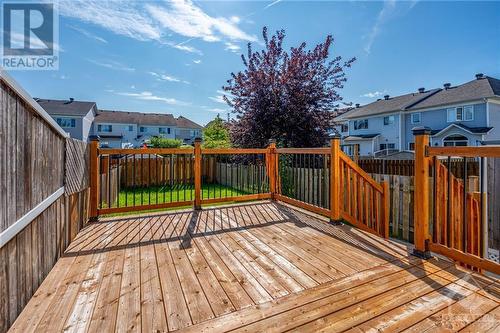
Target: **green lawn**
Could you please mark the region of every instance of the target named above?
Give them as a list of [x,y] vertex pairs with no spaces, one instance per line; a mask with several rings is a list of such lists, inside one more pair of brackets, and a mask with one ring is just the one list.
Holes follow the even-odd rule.
[[[194,200],[194,185],[179,185],[177,186],[153,186],[147,187],[127,188],[120,190],[118,197],[118,202],[113,203],[112,207],[120,207],[131,206],[150,205],[165,203],[187,201]],[[251,193],[226,186],[217,184],[204,184],[202,188],[202,199],[221,198],[251,194]],[[130,213],[121,213],[119,214],[111,214],[110,216],[129,214]],[[181,207],[171,208],[174,209],[178,209]]]

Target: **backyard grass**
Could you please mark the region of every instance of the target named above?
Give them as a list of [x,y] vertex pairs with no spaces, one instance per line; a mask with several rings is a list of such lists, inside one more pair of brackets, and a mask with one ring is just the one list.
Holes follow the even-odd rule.
[[[112,205],[112,207],[123,207],[130,206],[150,205],[174,202],[190,201],[194,199],[194,185],[177,185],[175,186],[155,186],[131,188],[125,188],[120,191],[117,199]],[[219,198],[233,197],[242,195],[251,194],[250,192],[241,190],[227,186],[218,184],[203,184],[202,189],[202,199]],[[146,210],[141,212],[150,212],[170,210],[176,210],[183,207],[175,207],[173,208],[167,208],[152,210]],[[126,212],[120,213],[105,215],[108,216],[130,215],[130,213]],[[108,206],[103,202],[103,209]],[[185,207],[191,207],[190,205]]]

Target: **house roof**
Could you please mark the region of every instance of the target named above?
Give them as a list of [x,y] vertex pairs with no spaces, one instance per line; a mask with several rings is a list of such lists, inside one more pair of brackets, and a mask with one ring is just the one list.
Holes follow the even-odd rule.
[[35,98],[38,104],[48,113],[52,115],[75,116],[85,116],[96,104],[95,102],[70,100],[56,100]]
[[438,93],[434,94],[428,98],[411,107],[412,110],[415,109],[427,108],[473,100],[492,97],[500,97],[500,80],[487,76],[476,79],[458,86],[453,86],[447,89],[440,89]]
[[104,110],[99,110],[96,116],[95,121],[97,123],[123,123],[127,124],[150,125],[155,125],[176,126],[176,120],[172,114],[146,113],[124,111]]
[[435,136],[440,134],[453,127],[457,127],[466,131],[472,134],[485,134],[489,132],[489,131],[493,129],[493,127],[471,127],[458,123],[454,123],[442,129],[432,130],[431,131],[431,135]]
[[391,97],[387,99],[381,99],[371,103],[354,109],[340,116],[343,119],[349,119],[370,116],[385,113],[404,110],[427,98],[431,96],[439,91],[439,89],[432,89],[421,93],[417,92],[415,93],[411,93],[399,96]]
[[349,141],[364,140],[372,139],[380,135],[381,134],[363,134],[365,135],[348,136],[344,138],[345,141]]
[[147,126],[150,125],[156,126],[156,125],[180,127],[181,128],[200,129],[203,127],[196,123],[182,116],[176,118],[171,114],[149,113],[145,113],[125,111],[99,110],[94,121],[97,123],[116,123],[135,124]]
[[194,122],[189,119],[182,116],[180,116],[176,119],[177,127],[182,128],[190,128],[201,129],[204,128],[200,125]]
[[338,121],[377,115],[380,114],[401,111],[412,111],[424,108],[429,108],[486,98],[496,97],[500,97],[500,80],[495,78],[478,74],[475,80],[456,86],[445,89],[438,88],[425,91],[421,93],[417,92],[398,96],[381,99],[363,106],[358,107],[336,117],[333,121]]

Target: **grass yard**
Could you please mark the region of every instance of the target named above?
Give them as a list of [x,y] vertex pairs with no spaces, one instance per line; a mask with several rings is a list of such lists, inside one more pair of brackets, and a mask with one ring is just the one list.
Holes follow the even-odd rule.
[[[118,200],[113,203],[112,207],[138,206],[143,205],[188,201],[194,200],[194,185],[178,185],[173,187],[167,186],[156,186],[121,189],[118,195]],[[203,184],[202,189],[202,199],[215,198],[223,198],[250,194],[249,192],[236,189],[231,187],[218,184]],[[127,215],[131,213],[108,214],[107,216]],[[142,212],[164,211],[169,209],[164,209],[157,210],[147,210]],[[103,203],[103,209],[108,205]],[[176,207],[170,209],[178,209],[183,207]]]

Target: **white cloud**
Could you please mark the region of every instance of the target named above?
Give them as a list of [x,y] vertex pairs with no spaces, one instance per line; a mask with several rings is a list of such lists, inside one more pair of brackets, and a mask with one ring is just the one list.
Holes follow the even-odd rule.
[[157,78],[157,80],[162,81],[175,82],[179,82],[187,84],[189,84],[189,82],[187,81],[185,81],[170,75],[153,72],[149,72],[149,74]]
[[91,39],[93,39],[103,43],[109,43],[105,39],[94,34],[93,34],[86,30],[79,27],[69,25],[67,26],[74,30]]
[[265,6],[264,9],[267,9],[281,2],[283,0],[278,0],[274,1],[271,3]]
[[167,45],[168,45],[176,49],[190,53],[194,53],[200,55],[204,54],[199,50],[191,46],[180,44],[167,43]]
[[369,92],[362,95],[360,97],[374,98],[380,96],[384,94],[384,93],[379,91],[375,91],[373,92]]
[[396,5],[396,0],[385,0],[383,7],[380,11],[377,17],[376,21],[367,37],[367,43],[365,44],[364,51],[368,54],[370,54],[372,46],[376,38],[379,34],[382,26],[392,15],[395,9]]
[[147,91],[143,91],[143,92],[138,93],[116,92],[117,95],[131,97],[135,98],[140,100],[155,101],[163,102],[170,105],[183,106],[189,105],[189,103],[180,101],[174,98],[169,98],[155,95],[151,92]]
[[214,42],[226,38],[233,40],[256,41],[256,37],[246,33],[238,27],[234,17],[229,19],[222,17],[211,17],[189,0],[184,1],[178,0],[171,1],[169,7],[149,4],[145,6],[150,16],[156,20],[162,28],[166,28],[180,35],[193,38],[199,38],[208,42]]
[[100,61],[91,59],[86,59],[90,62],[96,65],[107,68],[115,70],[126,71],[130,72],[135,71],[135,68],[129,67],[119,62],[111,60]]
[[227,109],[215,108],[210,108],[206,109],[210,112],[217,113],[227,113],[231,111]]
[[122,35],[139,40],[159,40],[161,36],[161,30],[153,20],[139,7],[140,3],[134,3],[127,1],[109,0],[111,1],[89,0],[63,0],[59,2],[59,10],[61,15],[78,19],[82,21],[100,26],[117,34]]
[[235,44],[230,42],[226,42],[225,44],[226,46],[225,50],[232,51],[230,52],[236,53],[240,51],[241,49],[241,47]]
[[195,60],[193,60],[193,63],[198,64],[199,64],[203,61],[199,59]]
[[210,97],[208,98],[215,102],[223,104],[227,104],[225,100],[224,100],[222,95],[216,95],[218,96]]

